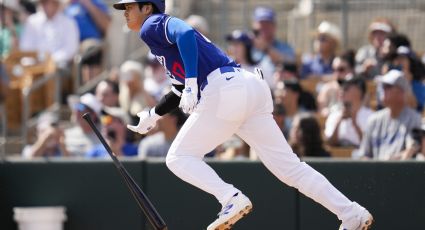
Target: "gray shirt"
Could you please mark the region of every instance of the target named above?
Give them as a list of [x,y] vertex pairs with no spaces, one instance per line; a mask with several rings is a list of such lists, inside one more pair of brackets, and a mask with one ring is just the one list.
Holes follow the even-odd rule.
[[359,152],[362,156],[366,156],[374,159],[387,160],[395,156],[404,150],[410,148],[415,144],[411,134],[412,129],[421,125],[421,117],[417,112],[407,107],[402,112],[398,118],[392,118],[390,114],[390,110],[386,108],[371,115],[368,120],[368,124],[364,133]]
[[96,145],[100,144],[99,140],[94,133],[89,133],[91,134],[84,133],[81,127],[79,126],[74,126],[74,127],[67,129],[66,128],[64,132],[65,140],[65,144],[66,148],[72,156],[77,156],[84,157],[88,151],[89,151]]
[[138,147],[138,156],[142,158],[149,157],[166,157],[167,154],[170,147],[172,143],[172,141],[166,141],[165,136],[161,131],[150,136],[145,137],[140,143]]
[[[382,64],[383,66],[383,60],[382,60],[377,56],[376,49],[371,45],[367,45],[362,47],[357,51],[355,59],[356,59],[355,73],[363,75],[367,78],[373,78],[376,76],[381,74]],[[363,63],[368,59],[372,59],[376,61],[376,65],[367,72],[366,71],[363,66]]]

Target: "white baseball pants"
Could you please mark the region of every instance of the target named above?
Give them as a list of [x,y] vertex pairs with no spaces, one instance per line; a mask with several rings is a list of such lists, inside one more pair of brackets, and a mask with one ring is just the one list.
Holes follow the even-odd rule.
[[226,183],[218,176],[214,170],[203,161],[204,154],[209,152],[236,133],[254,149],[260,159],[269,170],[284,183],[297,189],[304,194],[322,205],[335,214],[343,221],[353,216],[356,208],[356,203],[352,202],[334,187],[325,177],[303,162],[295,155],[272,117],[273,105],[270,90],[266,82],[258,76],[236,67],[231,71],[226,72],[218,69],[208,75],[208,84],[201,93],[202,97],[197,107],[180,130],[169,150],[166,160],[167,167],[176,175],[183,180],[215,196],[221,204],[226,203],[235,193],[240,192],[233,185]]

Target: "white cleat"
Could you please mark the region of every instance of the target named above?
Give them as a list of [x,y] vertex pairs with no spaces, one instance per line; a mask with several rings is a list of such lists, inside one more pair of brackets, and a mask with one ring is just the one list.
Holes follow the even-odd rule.
[[211,224],[207,228],[207,230],[230,230],[235,223],[242,218],[252,211],[252,204],[250,200],[244,195],[240,193],[237,193],[224,205],[222,209],[218,214],[218,218]]
[[[358,215],[357,215],[350,220],[350,225],[346,224],[343,223],[340,227],[339,230],[366,230],[370,229],[372,225],[374,220],[372,215],[365,209]],[[347,226],[356,226],[351,228],[350,228],[342,226],[344,225]]]

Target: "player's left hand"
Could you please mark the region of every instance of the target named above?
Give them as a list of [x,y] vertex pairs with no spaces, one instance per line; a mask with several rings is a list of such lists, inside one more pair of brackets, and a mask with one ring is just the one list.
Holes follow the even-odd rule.
[[195,109],[198,102],[198,92],[197,79],[196,77],[194,78],[186,78],[185,83],[185,87],[182,93],[182,94],[179,106],[185,114],[186,113],[191,114],[194,110]]
[[137,126],[129,125],[128,123],[127,128],[134,132],[135,132],[139,133],[143,135],[147,133],[154,127],[155,127],[157,120],[161,117],[155,112],[155,108],[150,109],[152,110],[147,110],[137,113],[137,115],[139,118],[139,122]]

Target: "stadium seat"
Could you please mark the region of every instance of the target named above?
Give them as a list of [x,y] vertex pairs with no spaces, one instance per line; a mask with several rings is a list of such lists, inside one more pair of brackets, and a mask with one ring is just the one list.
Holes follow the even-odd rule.
[[[21,118],[23,102],[23,90],[31,86],[36,81],[51,73],[55,72],[56,68],[55,64],[50,55],[41,55],[36,52],[26,52],[16,51],[9,54],[4,61],[7,75],[9,76],[9,83],[7,89],[5,102],[6,106],[8,125],[9,129],[19,129],[21,125]],[[46,85],[43,86],[36,90],[34,90],[30,97],[30,114],[36,113],[44,109],[54,102],[54,90],[55,85],[53,80],[49,80]]]

